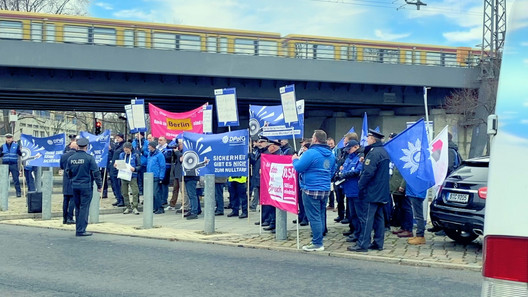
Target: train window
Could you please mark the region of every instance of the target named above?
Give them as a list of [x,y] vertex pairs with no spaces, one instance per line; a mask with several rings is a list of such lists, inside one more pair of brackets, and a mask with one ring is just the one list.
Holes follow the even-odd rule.
[[23,37],[23,26],[22,22],[16,21],[0,21],[0,38],[11,39],[22,39]]
[[97,27],[93,28],[93,44],[106,45],[116,45],[116,30],[112,28],[104,28]]
[[256,40],[248,39],[237,39],[239,38],[235,39],[235,45],[234,49],[236,54],[258,55],[258,44]]
[[380,50],[376,48],[364,48],[363,51],[363,61],[372,62],[380,62]]
[[55,42],[55,26],[54,24],[46,23],[45,26],[45,41],[48,42]]
[[457,58],[456,54],[445,54],[444,52],[443,57],[443,61],[444,59],[443,65],[447,67],[458,67]]
[[295,43],[295,53],[294,58],[310,59],[314,58],[314,45],[306,43]]
[[412,62],[414,64],[422,64],[421,59],[421,54],[423,54],[419,51],[416,51],[416,49],[413,53],[413,57]]
[[160,49],[176,49],[176,35],[171,33],[162,33],[157,32],[153,33],[153,48]]
[[126,47],[134,47],[134,31],[132,30],[124,30],[124,38],[123,45]]
[[217,51],[217,37],[212,37],[208,36],[206,40],[206,46],[207,52],[214,53],[218,52]]
[[88,40],[89,36],[89,27],[79,26],[65,25],[63,30],[64,32],[64,36],[63,38],[65,43],[86,43],[90,40]]
[[322,45],[318,44],[320,45],[314,45],[314,53],[313,55],[315,59],[334,59],[335,57],[335,49],[333,45]]
[[392,50],[384,49],[380,49],[379,54],[380,52],[380,62],[382,63],[397,64],[399,60],[399,50]]
[[136,31],[136,47],[140,47],[145,48],[146,46],[146,32],[144,31]]
[[178,35],[176,38],[176,48],[180,50],[187,50],[200,51],[201,49],[201,40],[200,36],[196,35]]
[[36,23],[32,22],[31,25],[31,40],[35,42],[41,42],[43,37],[43,33],[42,31],[43,27],[42,23]]
[[278,43],[275,41],[264,41],[260,40],[259,43],[259,55],[264,56],[277,56],[278,52]]
[[340,49],[340,59],[343,60],[347,60],[349,59],[348,54],[348,46],[341,46]]
[[222,53],[227,53],[228,51],[228,41],[226,37],[223,37],[219,38],[219,52]]
[[426,55],[426,64],[429,65],[442,65],[441,53],[437,52],[427,52]]

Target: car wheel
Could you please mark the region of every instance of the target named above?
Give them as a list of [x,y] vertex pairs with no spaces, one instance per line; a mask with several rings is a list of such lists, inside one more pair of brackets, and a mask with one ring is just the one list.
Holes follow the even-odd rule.
[[476,234],[458,230],[450,229],[444,229],[445,232],[448,237],[458,243],[463,244],[468,244],[474,241],[474,240],[479,237]]

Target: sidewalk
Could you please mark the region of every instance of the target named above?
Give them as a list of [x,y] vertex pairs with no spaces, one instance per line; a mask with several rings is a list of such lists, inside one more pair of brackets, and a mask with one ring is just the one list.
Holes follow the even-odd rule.
[[[259,212],[251,212],[249,219],[230,218],[226,216],[231,210],[226,210],[224,216],[216,216],[215,227],[216,233],[209,235],[204,234],[204,225],[203,214],[196,220],[186,220],[180,215],[172,211],[159,215],[154,215],[154,229],[142,229],[144,215],[122,214],[122,209],[111,206],[115,198],[101,199],[101,207],[100,224],[89,224],[88,231],[99,233],[103,233],[178,241],[188,241],[244,247],[303,252],[297,249],[296,234],[296,225],[291,222],[296,217],[288,213],[288,239],[284,241],[276,241],[274,235],[265,230],[260,234],[261,228],[253,223],[259,221]],[[333,222],[336,214],[330,210],[327,213],[329,232],[325,238],[325,251],[316,254],[340,257],[370,260],[411,265],[473,270],[480,271],[482,266],[482,245],[480,239],[471,244],[466,246],[455,243],[447,237],[439,236],[426,232],[427,244],[419,246],[411,246],[407,244],[406,240],[386,231],[385,246],[383,251],[370,251],[366,253],[353,253],[346,250],[349,245],[342,234],[349,226]],[[62,196],[59,189],[55,187],[52,202],[53,219],[45,221],[41,219],[41,214],[27,214],[27,207],[25,203],[25,198],[10,198],[8,211],[0,212],[0,223],[18,225],[70,230],[73,237],[75,225],[62,225]],[[309,226],[299,227],[300,246],[308,244],[311,239]]]

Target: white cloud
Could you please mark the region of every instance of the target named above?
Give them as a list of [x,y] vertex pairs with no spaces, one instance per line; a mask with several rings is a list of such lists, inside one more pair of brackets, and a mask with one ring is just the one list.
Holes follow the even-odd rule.
[[134,19],[138,19],[144,21],[155,21],[156,19],[156,13],[153,11],[145,12],[141,10],[137,9],[125,9],[127,10],[122,10],[114,12],[113,15],[118,18],[130,19],[130,18]]
[[447,41],[451,42],[466,42],[471,41],[480,42],[482,39],[482,28],[473,28],[468,31],[448,32],[442,34]]
[[521,46],[528,46],[528,42],[521,42]]
[[528,65],[528,59],[524,59],[523,62],[523,63]]
[[375,36],[382,40],[389,41],[390,41],[401,39],[410,36],[411,34],[409,33],[395,34],[387,32],[382,32],[384,31],[378,29],[376,30],[375,31]]
[[96,2],[94,5],[98,6],[106,10],[113,10],[113,6],[111,4],[104,2]]

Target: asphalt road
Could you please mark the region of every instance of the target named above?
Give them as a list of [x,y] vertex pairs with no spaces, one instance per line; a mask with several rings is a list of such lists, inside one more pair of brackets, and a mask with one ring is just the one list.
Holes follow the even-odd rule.
[[72,232],[56,230],[4,225],[0,225],[0,297],[21,296],[175,296],[384,296],[439,296],[479,296],[481,275],[477,272],[417,267],[330,257],[308,253],[298,253],[231,247],[207,244],[176,242],[100,234],[91,237],[77,238]]

